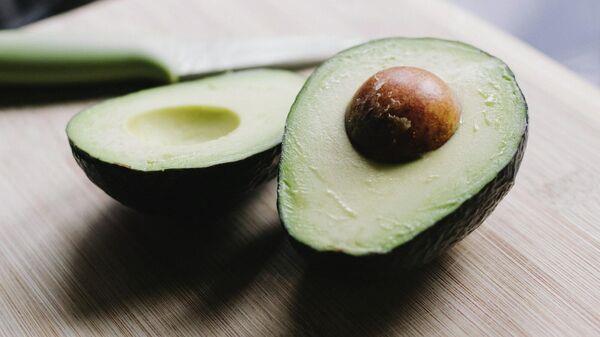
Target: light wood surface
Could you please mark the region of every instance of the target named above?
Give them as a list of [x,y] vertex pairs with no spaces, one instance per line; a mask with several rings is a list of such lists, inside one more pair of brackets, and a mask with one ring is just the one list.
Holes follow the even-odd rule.
[[89,182],[71,157],[64,130],[68,118],[99,99],[73,97],[23,104],[0,102],[0,336],[184,335],[217,336],[352,336],[407,335],[440,336],[462,335],[599,336],[600,324],[600,97],[598,90],[528,46],[446,3],[434,1],[280,1],[104,0],[37,24],[28,29],[52,31],[130,29],[152,32],[192,32],[205,37],[305,34],[392,36],[435,36],[467,41],[503,59],[513,68],[530,105],[530,141],[516,186],[481,228],[431,265],[392,281],[353,283],[316,277],[288,245],[278,222],[273,182],[260,191],[259,195],[210,227],[144,216],[124,208]]

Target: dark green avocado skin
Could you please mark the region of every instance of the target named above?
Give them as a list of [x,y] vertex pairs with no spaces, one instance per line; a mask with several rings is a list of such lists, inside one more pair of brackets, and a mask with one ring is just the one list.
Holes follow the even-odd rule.
[[288,234],[289,239],[296,250],[307,259],[311,266],[322,272],[335,275],[352,274],[363,277],[367,274],[380,277],[384,276],[391,270],[405,270],[415,268],[430,262],[453,245],[465,237],[479,226],[491,213],[513,185],[525,151],[528,133],[527,123],[524,132],[516,152],[508,164],[499,172],[495,178],[486,185],[475,195],[463,203],[460,207],[408,242],[398,247],[386,254],[375,254],[360,256],[353,256],[339,252],[323,251],[316,250],[295,239]]
[[281,148],[279,145],[239,161],[202,168],[170,169],[159,171],[141,171],[128,168],[124,166],[105,162],[93,157],[70,142],[73,155],[76,161],[91,181],[112,197],[123,204],[140,211],[154,214],[177,215],[194,215],[201,216],[217,214],[234,206],[240,199],[265,182],[275,177]]

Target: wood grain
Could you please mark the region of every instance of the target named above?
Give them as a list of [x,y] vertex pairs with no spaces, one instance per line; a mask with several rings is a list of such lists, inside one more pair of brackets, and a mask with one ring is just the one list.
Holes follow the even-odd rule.
[[277,219],[273,182],[233,213],[211,223],[152,218],[123,208],[90,183],[76,166],[69,152],[64,128],[71,115],[99,100],[88,96],[115,94],[96,91],[3,93],[0,114],[0,336],[184,335],[219,336],[374,336],[378,335],[469,336],[598,336],[600,329],[600,97],[598,90],[528,46],[442,1],[280,1],[106,0],[33,25],[28,29],[51,31],[131,29],[166,33],[193,32],[204,37],[308,34],[391,36],[432,36],[463,40],[474,44],[504,59],[514,70],[529,102],[531,123],[530,141],[516,186],[482,227],[433,264],[393,281],[352,283],[347,280],[328,280],[314,274],[289,248]]

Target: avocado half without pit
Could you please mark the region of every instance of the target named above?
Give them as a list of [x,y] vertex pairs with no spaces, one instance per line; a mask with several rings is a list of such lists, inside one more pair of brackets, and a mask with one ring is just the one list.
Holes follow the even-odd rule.
[[479,226],[511,187],[521,161],[527,137],[527,105],[512,73],[502,61],[472,46],[457,42],[434,39],[391,38],[367,43],[342,52],[319,67],[305,84],[290,111],[283,140],[278,189],[278,208],[282,222],[296,248],[318,265],[364,269],[412,268],[428,262]]
[[280,144],[287,113],[304,81],[303,77],[287,71],[263,69],[235,72],[194,81],[146,90],[107,101],[77,114],[67,125],[67,134],[75,159],[91,180],[112,197],[124,204],[142,211],[167,214],[211,212],[229,207],[238,199],[275,175],[280,153]]

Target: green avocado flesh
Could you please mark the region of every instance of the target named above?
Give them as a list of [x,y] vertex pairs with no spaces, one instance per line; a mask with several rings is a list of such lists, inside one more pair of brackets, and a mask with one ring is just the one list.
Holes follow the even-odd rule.
[[[288,116],[282,149],[279,177],[278,206],[283,224],[293,239],[317,252],[337,252],[357,256],[388,253],[410,241],[452,213],[492,182],[522,149],[527,123],[527,106],[511,72],[502,61],[466,44],[446,40],[393,38],[375,41],[344,51],[323,64],[315,71],[299,94]],[[349,141],[344,128],[344,114],[353,96],[362,83],[376,72],[395,66],[412,66],[430,71],[446,82],[453,92],[461,107],[461,122],[457,131],[446,144],[416,160],[401,164],[380,164],[367,159],[356,152]]]
[[92,157],[104,162],[115,164],[139,171],[158,171],[170,169],[201,168],[240,160],[274,147],[281,142],[287,112],[303,82],[303,78],[291,72],[276,70],[249,70],[217,76],[195,81],[152,89],[110,100],[77,114],[68,124],[67,133],[72,144]]

